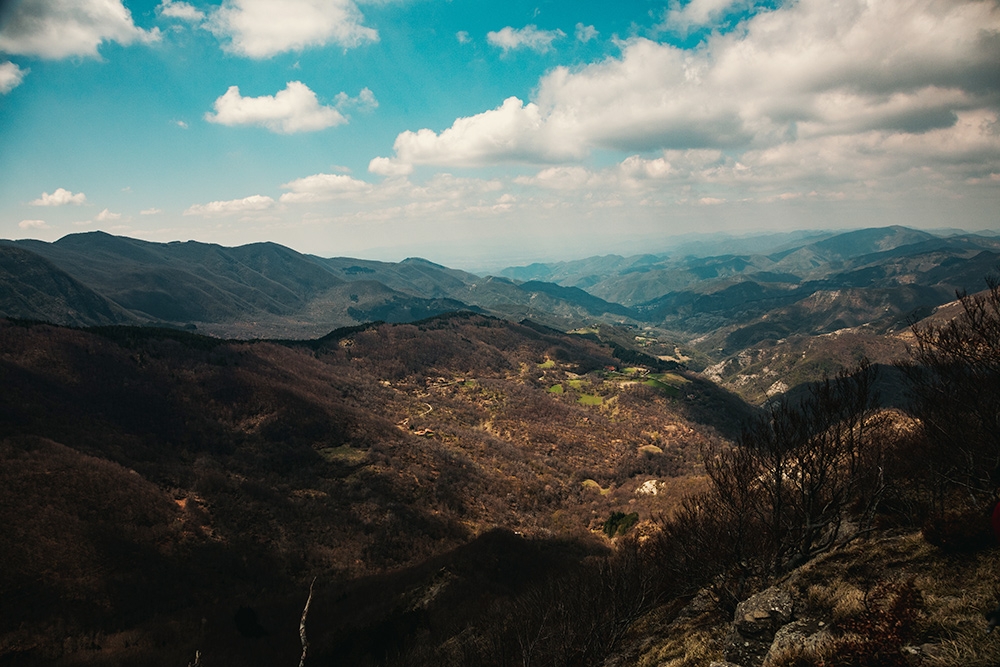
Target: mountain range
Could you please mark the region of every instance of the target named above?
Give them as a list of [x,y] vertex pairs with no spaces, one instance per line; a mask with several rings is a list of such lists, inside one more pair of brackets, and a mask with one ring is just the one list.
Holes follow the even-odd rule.
[[[411,322],[447,312],[468,311],[590,335],[699,370],[711,369],[712,377],[754,401],[763,400],[776,382],[774,368],[798,364],[792,375],[807,382],[863,355],[888,363],[905,348],[899,339],[888,346],[885,341],[954,299],[957,292],[982,290],[984,277],[1000,266],[1000,238],[952,231],[938,234],[895,226],[838,233],[804,232],[690,241],[663,255],[609,256],[508,268],[493,276],[482,276],[414,258],[391,262],[303,254],[277,244],[261,243],[232,248],[196,242],[155,243],[97,232],[69,235],[53,243],[28,240],[0,242],[0,316],[78,326],[121,324],[180,328],[226,338],[316,339],[334,329],[376,321]],[[771,357],[776,341],[805,338],[811,353],[791,359],[772,359],[762,377],[748,368],[747,358]],[[734,254],[736,246],[752,252]],[[782,355],[794,346],[781,346]]]
[[[872,395],[889,399],[862,418],[821,425],[815,438],[863,432],[872,451],[879,535],[814,560],[760,600],[795,598],[796,620],[827,645],[851,648],[852,629],[869,620],[866,656],[918,637],[923,656],[961,638],[966,664],[995,665],[1000,648],[978,640],[991,578],[968,585],[975,572],[996,572],[996,552],[939,555],[933,548],[982,543],[982,512],[950,518],[920,533],[927,443],[908,414],[905,374],[889,365],[906,356],[914,321],[943,323],[962,311],[955,290],[977,290],[996,267],[999,245],[993,237],[887,228],[836,234],[809,233],[755,237],[736,255],[728,238],[660,256],[614,257],[506,269],[500,276],[479,276],[414,258],[396,263],[305,255],[271,243],[228,248],[195,242],[160,244],[97,233],[71,235],[56,242],[0,241],[0,600],[0,665],[292,665],[300,652],[308,591],[310,665],[501,665],[536,664],[699,666],[724,655],[756,667],[780,644],[778,629],[747,628],[751,600],[771,579],[740,574],[740,552],[758,543],[716,512],[718,498],[740,499],[756,482],[721,487],[719,461],[748,437],[768,435],[761,415],[794,415],[797,403],[845,408],[824,379],[869,358],[879,367]],[[875,614],[898,611],[923,620],[909,629]],[[839,665],[788,654],[781,664]],[[898,583],[900,566],[913,581]]]

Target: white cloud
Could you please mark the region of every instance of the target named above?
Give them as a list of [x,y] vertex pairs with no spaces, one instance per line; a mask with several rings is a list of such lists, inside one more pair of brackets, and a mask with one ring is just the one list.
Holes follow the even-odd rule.
[[575,29],[575,36],[577,40],[583,43],[586,43],[597,37],[599,33],[593,25],[585,25],[582,23],[577,23]]
[[499,162],[552,162],[582,157],[586,149],[577,143],[563,141],[545,127],[541,109],[534,103],[525,104],[516,97],[510,97],[498,108],[470,117],[457,119],[451,127],[438,134],[429,129],[403,132],[395,141],[396,161],[408,164],[434,164],[450,166],[477,166]]
[[503,49],[505,53],[517,48],[528,48],[543,54],[550,50],[554,40],[565,37],[565,33],[560,30],[539,30],[536,25],[529,25],[520,29],[515,29],[509,26],[503,28],[499,31],[492,31],[487,34],[487,41],[492,45]]
[[51,194],[44,192],[39,199],[31,201],[30,204],[34,206],[59,206],[71,204],[76,205],[80,205],[86,203],[86,198],[85,194],[81,192],[75,194],[63,188],[58,188]]
[[30,70],[26,69],[21,69],[17,64],[8,61],[0,64],[0,94],[7,94],[21,83],[24,77]]
[[[996,149],[1000,92],[995,63],[1000,62],[1000,6],[992,2],[949,0],[848,0],[839,4],[821,0],[803,0],[749,17],[737,31],[710,34],[699,48],[686,50],[640,38],[623,41],[621,54],[583,67],[557,67],[541,78],[532,101],[508,99],[501,107],[459,120],[440,133],[427,129],[402,132],[395,141],[395,154],[376,166],[415,164],[471,166],[512,162],[543,163],[575,162],[597,148],[646,155],[657,152],[726,151],[726,161],[699,169],[667,156],[659,180],[769,187],[784,160],[800,160],[796,168],[780,169],[783,176],[805,182],[802,173],[833,188],[842,178],[860,184],[862,172],[900,183],[899,169],[951,178],[984,178],[1000,169],[1000,149]],[[708,17],[733,3],[699,4],[684,9]],[[571,183],[579,174],[555,170],[546,175],[552,182]],[[635,172],[628,183],[641,181]]]
[[336,105],[338,109],[347,109],[354,108],[363,111],[371,111],[378,108],[379,104],[373,93],[369,88],[365,87],[360,91],[358,96],[354,98],[349,97],[346,93],[342,92],[336,96]]
[[222,217],[242,213],[262,211],[272,208],[275,203],[271,197],[259,195],[254,195],[241,199],[210,202],[206,204],[199,204],[193,205],[183,212],[185,216],[197,215],[207,217]]
[[458,42],[462,44],[467,44],[472,41],[469,32],[465,31],[458,31],[455,36]]
[[104,208],[95,218],[98,222],[106,222],[111,221],[118,220],[122,217],[120,213],[116,213],[110,212],[108,208]]
[[370,191],[373,187],[369,183],[341,174],[325,174],[321,173],[291,181],[281,185],[282,189],[291,190],[280,197],[280,201],[284,203],[307,203],[331,200],[341,196],[358,194]]
[[174,124],[182,129],[188,129],[189,127],[188,123],[182,120],[177,120],[173,121]]
[[23,220],[18,223],[18,227],[21,229],[47,229],[49,228],[47,224],[44,220],[32,219],[27,220]]
[[287,84],[285,89],[272,96],[242,97],[237,86],[232,86],[214,102],[215,113],[207,112],[204,117],[207,121],[229,126],[242,125],[254,125],[266,127],[274,132],[288,134],[299,132],[316,131],[346,123],[347,119],[333,107],[321,106],[315,93],[300,81],[292,81]]
[[161,16],[178,19],[195,23],[202,22],[205,18],[205,13],[186,2],[171,0],[165,0],[156,8]]
[[385,157],[376,157],[371,160],[368,169],[370,173],[390,177],[406,176],[413,172],[413,168],[411,164],[405,163]]
[[140,215],[145,215],[143,216],[152,215],[156,215],[165,212],[161,209],[153,207],[153,208],[144,209],[140,211]]
[[284,0],[277,2],[270,0],[227,0],[210,16],[208,26],[217,37],[227,40],[225,48],[237,54],[253,58],[267,58],[282,52],[335,44],[345,47],[355,47],[366,42],[378,41],[378,32],[361,24],[364,18],[353,0]]
[[130,11],[118,0],[22,0],[11,4],[6,13],[4,24],[0,30],[0,52],[34,56],[51,59],[58,59],[75,56],[99,58],[98,47],[102,43],[109,40],[126,46],[135,42],[155,42],[161,37],[157,27],[147,32],[135,26]]
[[753,3],[749,0],[691,0],[682,7],[678,0],[672,0],[669,7],[664,14],[664,20],[659,29],[675,31],[685,35],[693,28],[711,26],[715,25],[729,12],[748,9]]

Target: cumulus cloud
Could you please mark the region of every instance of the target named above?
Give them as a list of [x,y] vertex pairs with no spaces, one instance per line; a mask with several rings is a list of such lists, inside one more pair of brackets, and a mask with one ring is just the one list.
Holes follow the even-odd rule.
[[[577,143],[559,141],[560,137],[545,128],[541,109],[534,103],[525,104],[518,98],[510,97],[498,108],[470,117],[456,119],[451,127],[438,134],[429,129],[403,132],[394,142],[396,161],[406,164],[433,164],[451,166],[478,166],[500,162],[553,162],[582,157],[586,149]],[[380,161],[379,167],[388,164]]]
[[370,161],[368,170],[372,173],[379,175],[390,177],[396,177],[405,176],[413,172],[413,167],[410,163],[405,163],[385,157],[376,157]]
[[[582,67],[556,67],[540,79],[534,98],[526,103],[511,97],[500,107],[456,121],[441,133],[428,129],[400,133],[387,164],[487,165],[508,162],[574,162],[597,148],[648,155],[658,152],[725,151],[731,162],[688,172],[670,158],[669,179],[728,179],[735,184],[768,179],[777,169],[775,160],[812,160],[809,173],[848,174],[870,171],[888,178],[898,164],[919,165],[944,173],[958,170],[980,179],[997,170],[1000,154],[994,151],[1000,95],[995,63],[1000,62],[1000,6],[992,2],[949,0],[847,0],[846,4],[815,0],[803,0],[750,16],[737,31],[711,33],[698,49],[686,50],[641,38],[626,40],[619,55]],[[722,2],[690,3],[680,10],[706,21],[736,5]],[[546,175],[555,182],[569,183],[580,174],[554,171]],[[979,147],[950,157],[941,153],[948,146]]]
[[165,212],[161,209],[153,207],[153,208],[144,209],[140,211],[140,215],[145,215],[143,216],[152,215],[156,215]]
[[63,188],[58,188],[51,194],[45,192],[37,199],[29,203],[34,206],[59,206],[71,204],[76,205],[80,205],[86,203],[86,198],[85,194],[81,192],[75,194]]
[[44,220],[34,219],[29,219],[27,220],[23,220],[18,223],[18,227],[21,229],[48,229],[48,225]]
[[465,31],[458,31],[456,34],[456,38],[459,43],[464,44],[470,43],[472,41],[469,32]]
[[353,0],[285,0],[278,2],[271,0],[225,0],[221,6],[209,16],[208,27],[216,36],[225,41],[224,48],[237,54],[258,59],[270,57],[282,52],[335,44],[345,47],[355,47],[366,42],[378,41],[378,31],[362,25],[364,18]]
[[274,132],[288,134],[299,132],[316,131],[346,123],[347,119],[335,108],[320,105],[316,94],[304,84],[298,81],[292,81],[287,84],[285,89],[272,96],[242,97],[237,86],[230,86],[226,93],[215,100],[214,105],[215,113],[209,112],[205,114],[205,119],[210,122],[229,126],[244,125],[263,126]]
[[161,16],[197,23],[205,20],[205,13],[186,2],[171,0],[164,0],[156,9]]
[[526,48],[542,53],[548,52],[552,47],[552,42],[566,36],[562,30],[539,30],[536,25],[529,25],[520,29],[515,29],[509,26],[503,28],[499,31],[492,31],[487,34],[487,40],[491,45],[499,47],[506,53],[513,49]]
[[0,94],[7,94],[21,83],[24,77],[30,70],[22,69],[14,63],[9,61],[0,63]]
[[575,36],[577,40],[583,43],[586,43],[597,37],[599,33],[593,25],[585,25],[582,23],[577,23],[575,27]]
[[282,189],[291,190],[280,197],[280,201],[284,203],[307,203],[332,200],[339,197],[367,192],[372,189],[371,184],[342,174],[327,174],[321,173],[291,181],[282,185]]
[[269,196],[254,195],[241,199],[218,201],[193,205],[184,211],[185,216],[197,215],[205,217],[223,217],[243,213],[248,213],[262,211],[272,208],[276,202]]
[[158,28],[146,31],[135,26],[130,11],[118,0],[22,0],[13,4],[6,11],[5,21],[0,29],[0,52],[34,56],[50,59],[58,59],[75,56],[99,58],[98,47],[102,42],[111,41],[127,46],[135,42],[155,42],[161,37]]
[[116,213],[110,212],[109,208],[106,208],[96,215],[95,219],[100,222],[104,222],[113,221],[121,219],[122,215],[120,213]]

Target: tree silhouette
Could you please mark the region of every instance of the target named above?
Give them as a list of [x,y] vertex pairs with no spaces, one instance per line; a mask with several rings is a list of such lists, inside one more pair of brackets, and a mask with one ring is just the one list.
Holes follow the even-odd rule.
[[910,349],[912,362],[900,365],[909,378],[913,413],[920,421],[923,429],[926,467],[935,490],[939,509],[956,499],[974,506],[982,505],[1000,484],[1000,280],[996,277],[987,277],[988,290],[976,295],[958,294],[962,312],[945,324],[912,325],[915,342]]

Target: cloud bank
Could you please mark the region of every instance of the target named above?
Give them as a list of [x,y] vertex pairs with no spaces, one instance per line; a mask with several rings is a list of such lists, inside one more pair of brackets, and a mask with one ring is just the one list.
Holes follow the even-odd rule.
[[[995,75],[1000,57],[1000,7],[994,2],[939,0],[848,0],[844,3],[802,0],[783,8],[757,13],[732,32],[710,34],[698,49],[685,50],[639,37],[624,41],[621,54],[580,68],[557,67],[541,78],[533,100],[510,98],[497,108],[457,120],[441,133],[426,129],[399,133],[394,145],[395,155],[376,164],[403,170],[405,165],[482,166],[506,163],[573,163],[600,149],[630,153],[722,151],[711,178],[734,185],[772,184],[781,178],[809,174],[830,188],[870,176],[896,178],[901,170],[928,169],[958,178],[986,178],[1000,170],[998,116],[1000,112],[1000,79]],[[710,22],[734,6],[731,1],[697,1],[679,9],[688,25]],[[516,48],[520,39],[510,30],[504,48]],[[681,13],[670,19],[680,25]]]

